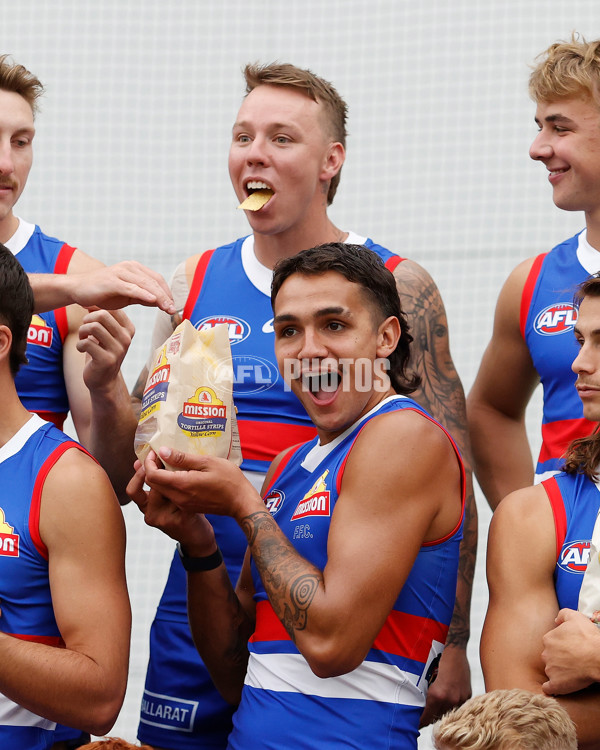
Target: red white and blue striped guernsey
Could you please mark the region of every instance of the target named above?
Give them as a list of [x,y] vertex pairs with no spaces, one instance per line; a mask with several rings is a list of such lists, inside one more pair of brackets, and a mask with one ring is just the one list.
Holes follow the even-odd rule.
[[[234,371],[234,394],[243,458],[242,469],[264,473],[274,458],[285,448],[311,439],[316,433],[311,421],[294,394],[285,388],[274,355],[273,315],[270,303],[272,271],[259,263],[254,252],[254,237],[250,235],[203,254],[195,274],[183,315],[199,329],[224,322],[228,324]],[[179,556],[175,552],[167,581],[150,634],[150,657],[141,709],[138,739],[147,744],[179,750],[223,750],[231,727],[232,708],[218,694],[193,644],[187,619],[186,578]],[[231,580],[236,583],[246,546],[246,539],[236,522],[225,516],[210,516]],[[351,232],[345,242],[364,245],[378,254],[391,271],[403,260],[371,240]]]
[[536,258],[523,290],[520,315],[521,332],[530,352],[534,366],[540,377],[543,388],[542,444],[536,468],[536,482],[546,478],[561,469],[565,450],[572,440],[589,434],[596,424],[583,418],[582,405],[574,386],[576,377],[570,366],[577,355],[578,349],[573,332],[578,313],[572,301],[577,287],[591,274],[600,270],[600,253],[589,245],[584,231]]
[[[69,409],[68,397],[63,372],[63,344],[68,331],[66,311],[64,307],[56,310],[34,315],[28,333],[27,354],[28,364],[21,367],[15,379],[16,389],[23,404],[30,412],[35,412],[61,429]],[[39,227],[20,220],[18,230],[5,244],[28,273],[66,273],[75,248],[44,234]]]
[[[0,599],[2,611],[0,630],[17,638],[58,647],[65,647],[54,617],[48,574],[48,552],[39,534],[40,502],[46,475],[64,452],[72,448],[84,450],[52,425],[33,414],[31,418],[0,450]],[[13,702],[0,693],[0,747],[15,750],[44,750],[53,744],[55,737],[55,723],[42,718]]]
[[[454,530],[443,539],[423,544],[393,608],[363,663],[349,674],[325,679],[316,677],[274,613],[255,565],[251,565],[257,601],[256,629],[249,642],[250,659],[240,706],[234,716],[234,726],[228,748],[241,750],[255,745],[267,750],[297,750],[347,748],[378,750],[414,750],[417,746],[419,718],[424,707],[430,674],[444,645],[454,606],[462,517]],[[264,500],[285,535],[301,555],[322,570],[327,563],[327,541],[331,517],[340,489],[346,460],[363,425],[380,414],[405,410],[417,411],[438,425],[414,400],[401,395],[389,397],[333,441],[321,447],[317,438],[285,455]],[[456,447],[448,434],[461,469],[464,507],[464,470]],[[365,500],[376,504],[376,496]]]

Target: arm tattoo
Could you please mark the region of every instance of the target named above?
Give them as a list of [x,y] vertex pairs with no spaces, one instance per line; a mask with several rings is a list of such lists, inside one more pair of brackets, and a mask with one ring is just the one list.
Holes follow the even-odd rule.
[[265,510],[251,514],[242,520],[242,528],[248,540],[252,555],[275,613],[282,622],[292,641],[296,642],[296,632],[307,627],[309,608],[323,579],[321,571],[306,560],[298,553],[281,531],[269,512]]
[[467,474],[463,539],[461,543],[456,603],[447,643],[465,647],[469,637],[470,606],[477,545],[477,513],[472,483],[472,460],[467,425],[464,391],[450,354],[447,317],[439,290],[427,272],[416,263],[406,260],[398,265],[394,273],[403,310],[407,314],[411,333],[414,339],[411,345],[411,366],[421,377],[421,386],[413,395],[416,401],[426,408],[451,434],[460,449]]

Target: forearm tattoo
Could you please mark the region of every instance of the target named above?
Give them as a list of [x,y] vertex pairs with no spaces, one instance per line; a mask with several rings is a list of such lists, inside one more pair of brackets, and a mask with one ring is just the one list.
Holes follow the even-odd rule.
[[282,622],[292,641],[296,642],[296,632],[307,628],[309,610],[318,589],[323,580],[322,572],[301,556],[281,531],[269,512],[265,510],[254,513],[246,517],[242,523],[242,528],[247,538],[252,555],[276,615]]

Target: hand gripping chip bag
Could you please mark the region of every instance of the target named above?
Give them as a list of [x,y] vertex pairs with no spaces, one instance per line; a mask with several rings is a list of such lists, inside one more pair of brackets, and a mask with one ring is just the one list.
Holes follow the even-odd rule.
[[135,436],[134,447],[137,456],[142,462],[152,448],[156,453],[161,446],[189,453],[223,457],[240,466],[242,460],[233,395],[233,368],[227,326],[221,323],[210,329],[198,331],[185,319],[162,346],[154,353],[153,364],[144,389],[141,412]]

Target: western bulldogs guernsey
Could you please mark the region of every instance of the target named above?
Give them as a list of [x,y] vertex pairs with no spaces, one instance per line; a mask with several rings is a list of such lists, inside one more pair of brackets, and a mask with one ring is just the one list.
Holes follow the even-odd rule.
[[560,473],[542,482],[550,502],[554,516],[557,541],[557,560],[555,572],[555,585],[559,608],[566,607],[577,610],[579,594],[588,560],[591,540],[600,504],[600,491],[597,485],[583,474],[572,474]]
[[[249,642],[250,658],[240,706],[234,717],[234,727],[228,746],[233,750],[257,746],[271,750],[311,750],[317,748],[396,749],[417,748],[419,718],[424,707],[430,674],[443,649],[454,606],[460,540],[462,536],[462,517],[454,531],[443,539],[422,546],[392,610],[364,662],[349,674],[323,679],[314,675],[273,611],[256,567],[252,564],[256,609],[256,629]],[[391,396],[376,407],[331,443],[321,446],[316,439],[285,455],[264,500],[279,526],[298,552],[322,571],[327,563],[327,543],[330,520],[339,493],[346,459],[363,425],[380,414],[407,409],[415,410],[432,419],[416,402],[404,396]],[[461,468],[464,506],[464,473],[457,448],[452,441]]]
[[[259,263],[254,253],[254,239],[252,235],[203,254],[197,268],[183,314],[198,330],[224,322],[228,325],[234,371],[234,396],[243,457],[242,469],[265,473],[271,461],[285,448],[311,439],[316,433],[311,421],[293,393],[285,388],[274,355],[274,334],[270,294],[272,271]],[[186,575],[176,552],[151,631],[149,664],[141,710],[138,740],[154,746],[191,750],[198,748],[224,749],[231,727],[232,707],[223,700],[216,690],[193,644],[187,619]],[[233,583],[237,582],[247,541],[234,519],[222,516],[209,516]],[[369,240],[351,232],[345,242],[364,245],[375,251],[391,270],[403,259]]]
[[[63,343],[68,331],[66,311],[65,307],[52,311],[33,315],[28,334],[27,351],[28,364],[21,367],[15,379],[15,383],[20,399],[26,408],[61,428],[69,410],[68,398],[63,373]],[[56,239],[43,234],[39,227],[20,220],[18,230],[5,244],[13,253],[28,273],[66,273],[70,260],[75,249]]]
[[[40,502],[43,485],[48,472],[63,453],[70,448],[82,449],[52,425],[35,415],[0,449],[0,596],[2,612],[0,619],[0,630],[17,638],[58,646],[64,645],[54,617],[48,577],[48,552],[39,535]],[[55,723],[39,717],[0,694],[0,747],[15,750],[41,750],[53,745]]]
[[583,417],[582,405],[574,386],[576,377],[570,367],[579,350],[572,331],[578,314],[572,300],[577,286],[591,274],[600,270],[600,253],[588,245],[585,231],[556,246],[551,252],[536,258],[523,290],[520,319],[521,331],[543,386],[542,444],[536,469],[536,482],[560,470],[564,453],[572,439],[588,435],[595,425]]

